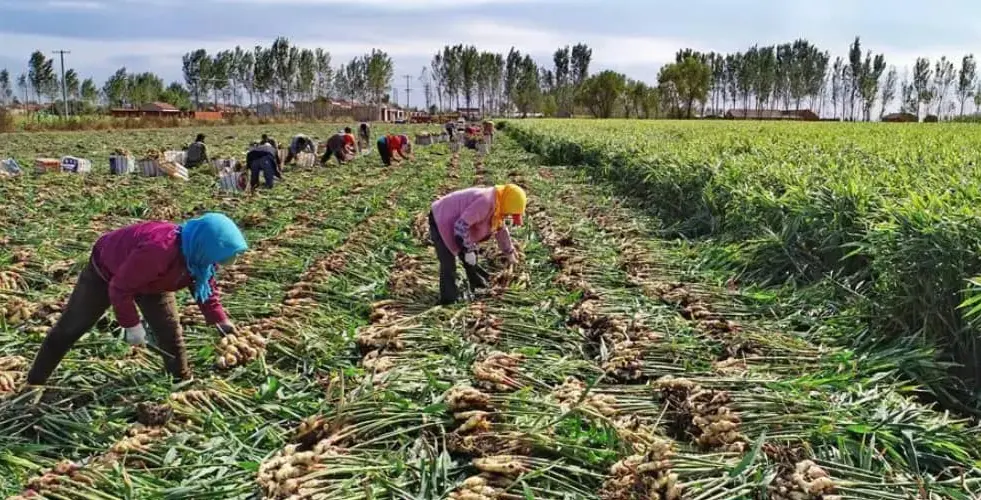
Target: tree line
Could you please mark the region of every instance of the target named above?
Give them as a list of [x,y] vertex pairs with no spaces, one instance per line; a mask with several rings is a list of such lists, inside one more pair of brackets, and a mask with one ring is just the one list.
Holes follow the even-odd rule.
[[[917,115],[952,116],[981,108],[981,93],[973,54],[963,56],[958,67],[944,56],[934,62],[922,57],[901,78],[897,66],[887,66],[885,55],[864,51],[857,36],[844,57],[835,57],[804,39],[770,46],[754,46],[737,53],[700,52],[689,48],[678,50],[674,61],[661,67],[656,82],[647,83],[610,70],[591,74],[592,50],[584,43],[557,48],[548,64],[512,48],[505,54],[483,51],[472,45],[445,45],[418,74],[423,108],[433,111],[466,107],[494,114],[511,113],[563,116],[586,113],[599,117],[676,118],[725,114],[729,110],[771,111],[809,108],[821,116],[847,120],[871,120],[896,103],[900,111]],[[204,49],[192,50],[182,57],[183,82],[166,83],[153,72],[131,73],[121,67],[99,87],[92,78],[81,79],[75,69],[66,69],[63,81],[55,74],[54,61],[39,50],[30,55],[26,71],[14,78],[6,69],[0,71],[0,103],[60,101],[63,83],[72,111],[83,112],[101,104],[116,107],[162,101],[183,109],[199,108],[207,103],[246,106],[269,103],[285,106],[296,100],[337,99],[379,104],[394,101],[394,62],[386,52],[376,49],[335,66],[327,49],[298,47],[282,36],[267,47],[233,48],[210,54]]]

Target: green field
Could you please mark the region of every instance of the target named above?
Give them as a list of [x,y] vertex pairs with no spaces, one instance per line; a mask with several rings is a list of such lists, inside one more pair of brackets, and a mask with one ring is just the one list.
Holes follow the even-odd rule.
[[[33,157],[74,154],[95,160],[98,172],[84,176],[53,174],[0,180],[0,275],[4,318],[0,318],[0,495],[37,491],[52,499],[224,498],[693,499],[974,499],[981,491],[981,428],[924,402],[935,376],[951,380],[927,347],[966,337],[966,331],[930,327],[920,341],[901,344],[916,328],[895,326],[913,316],[955,318],[977,244],[972,228],[972,128],[958,127],[571,121],[508,121],[489,155],[451,154],[445,145],[417,148],[416,159],[396,168],[382,168],[376,154],[339,167],[286,170],[286,182],[255,197],[220,195],[211,174],[198,169],[188,183],[158,178],[108,176],[105,157],[113,150],[176,147],[194,138],[189,130],[6,135],[0,153],[28,164]],[[242,225],[253,250],[219,275],[226,309],[239,326],[263,338],[259,356],[219,370],[224,347],[191,304],[184,309],[185,332],[196,380],[179,386],[167,381],[157,354],[122,343],[110,315],[68,355],[44,392],[20,390],[22,375],[100,232],[142,219],[183,219],[206,210],[223,210]],[[425,235],[427,206],[435,196],[459,188],[512,180],[529,191],[528,224],[512,232],[523,256],[516,270],[502,268],[491,245],[483,249],[496,284],[490,292],[453,307],[436,307],[436,259]],[[324,138],[337,126],[210,128],[212,154],[241,156],[246,143],[267,130],[282,142],[295,130]],[[847,335],[863,329],[882,344],[850,343]],[[146,419],[167,409],[174,415],[167,422]],[[930,268],[944,271],[933,281],[921,274]],[[933,290],[906,297],[903,287]],[[767,279],[781,287],[759,288]]]

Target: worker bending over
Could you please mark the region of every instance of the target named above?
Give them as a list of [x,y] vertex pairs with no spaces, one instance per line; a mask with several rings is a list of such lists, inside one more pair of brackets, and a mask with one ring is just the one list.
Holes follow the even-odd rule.
[[516,263],[517,259],[510,235],[505,223],[505,218],[510,218],[515,225],[521,225],[526,206],[526,195],[522,187],[512,184],[490,187],[474,187],[447,194],[433,203],[429,214],[430,238],[434,244],[439,262],[439,274],[440,304],[450,304],[458,299],[458,289],[456,281],[456,258],[461,259],[471,290],[487,287],[488,274],[477,265],[476,255],[477,245],[494,235],[502,253],[506,254],[509,265]]
[[390,166],[393,160],[397,162],[401,161],[406,156],[412,154],[412,147],[407,135],[386,135],[379,138],[377,142],[377,147],[380,155],[385,166]]
[[285,163],[287,164],[291,164],[301,152],[316,153],[316,144],[309,136],[302,134],[298,134],[293,137],[291,142]]
[[162,354],[165,368],[175,379],[184,380],[191,377],[179,314],[174,292],[186,288],[190,290],[208,324],[216,325],[222,334],[233,333],[235,329],[221,305],[214,277],[218,265],[229,265],[249,247],[237,225],[223,214],[209,213],[181,224],[162,221],[141,222],[106,233],[96,241],[88,263],[80,275],[61,317],[48,332],[27,376],[28,385],[43,385],[69,350],[103,315],[110,305],[129,345],[146,344],[146,334],[139,312],[151,328]]

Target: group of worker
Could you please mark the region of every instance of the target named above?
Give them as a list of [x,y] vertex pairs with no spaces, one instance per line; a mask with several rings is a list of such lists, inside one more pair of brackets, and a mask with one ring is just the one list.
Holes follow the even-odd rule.
[[[47,333],[26,377],[27,387],[43,386],[72,346],[101,319],[107,310],[112,309],[126,342],[131,345],[145,345],[149,342],[162,356],[166,371],[177,380],[188,380],[191,376],[175,292],[182,289],[188,289],[208,324],[215,326],[221,335],[233,334],[237,329],[221,305],[215,278],[219,266],[229,266],[249,248],[241,229],[228,217],[220,213],[208,213],[179,224],[165,221],[146,221],[104,233],[96,242],[59,319]],[[457,260],[461,262],[471,292],[487,287],[489,275],[477,263],[478,245],[494,236],[509,266],[518,262],[507,223],[521,226],[527,203],[525,191],[515,183],[488,187],[474,187],[450,193],[433,202],[428,216],[430,237],[439,262],[439,304],[448,305],[458,301]],[[260,141],[252,143],[245,162],[252,171],[252,187],[258,184],[259,172],[263,173],[267,187],[271,187],[275,177],[283,177],[276,141],[264,134]],[[329,139],[321,162],[326,163],[332,154],[342,163],[358,152],[371,139],[367,124],[362,124],[359,132],[360,144],[354,141],[349,128]],[[405,135],[386,135],[377,140],[378,149],[386,166],[412,152]],[[194,167],[208,160],[201,133],[186,152]],[[308,137],[298,134],[291,142],[286,164],[301,152],[316,147]],[[144,323],[150,328],[150,339]]]
[[[291,139],[285,160],[280,157],[277,143],[264,133],[259,141],[251,143],[246,156],[245,168],[250,172],[249,188],[254,192],[259,186],[260,175],[263,177],[265,188],[273,188],[275,178],[282,179],[282,164],[292,164],[303,153],[316,154],[318,149],[316,140],[304,134],[297,134]],[[371,139],[370,127],[368,123],[360,123],[356,139],[351,128],[347,127],[329,137],[325,143],[325,151],[319,161],[321,165],[327,165],[332,155],[341,164],[350,161],[365,150]],[[413,156],[411,142],[406,134],[390,134],[379,137],[376,142],[378,152],[385,167]],[[466,125],[462,119],[446,123],[445,129],[451,140],[456,140],[459,133],[466,148],[475,149],[481,135],[486,138],[493,138],[494,127],[492,122],[485,121],[482,128],[475,125]],[[194,142],[185,148],[185,166],[191,170],[207,162],[208,158],[204,134],[198,134]]]

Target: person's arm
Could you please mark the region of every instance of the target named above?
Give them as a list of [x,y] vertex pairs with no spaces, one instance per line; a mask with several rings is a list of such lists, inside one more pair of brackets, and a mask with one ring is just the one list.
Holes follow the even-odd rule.
[[135,297],[137,293],[143,286],[156,280],[165,273],[168,260],[167,251],[157,246],[138,246],[125,260],[108,284],[108,295],[118,322],[123,328],[130,328],[140,324],[140,317],[135,302]]
[[461,240],[464,248],[464,252],[471,252],[476,250],[478,242],[474,241],[471,237],[470,227],[484,220],[490,208],[485,201],[478,199],[470,204],[462,213],[454,224],[454,235]]
[[203,144],[202,144],[201,148],[202,152],[202,156],[201,160],[203,164],[204,163],[208,162],[207,146]]
[[[227,315],[222,306],[220,300],[220,291],[213,276],[208,282],[213,292],[205,302],[198,302],[198,306],[208,325],[220,325],[229,323]],[[193,285],[189,289],[193,295]]]
[[499,248],[503,254],[509,256],[513,254],[515,250],[513,244],[509,231],[506,225],[502,225],[495,235]]

